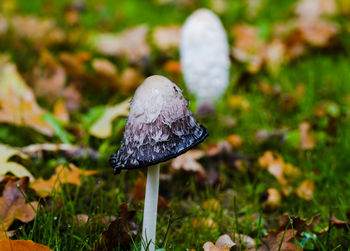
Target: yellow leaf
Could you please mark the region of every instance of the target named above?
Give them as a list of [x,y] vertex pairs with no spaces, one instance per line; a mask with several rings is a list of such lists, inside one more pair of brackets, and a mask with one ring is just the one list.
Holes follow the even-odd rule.
[[30,240],[12,240],[8,239],[6,240],[0,241],[0,250],[3,251],[47,251],[51,251],[53,250],[41,244],[36,243]]
[[4,122],[19,125],[23,125],[28,126],[42,133],[50,136],[53,135],[53,130],[51,126],[41,118],[46,112],[41,108],[40,108],[35,99],[33,92],[26,84],[18,72],[15,64],[7,62],[0,65],[0,122]]
[[81,184],[81,176],[89,176],[93,175],[97,173],[97,171],[91,171],[93,170],[88,171],[80,169],[73,164],[69,164],[69,166],[67,167],[63,165],[59,165],[55,170],[55,174],[54,174],[47,180],[41,179],[43,178],[39,178],[31,184],[31,188],[35,190],[39,195],[44,197],[48,195],[54,191],[60,192],[60,185],[69,183],[78,186]]
[[53,113],[56,118],[65,123],[68,123],[69,121],[69,114],[67,110],[66,104],[65,104],[64,100],[60,99],[55,103]]
[[112,134],[112,123],[115,118],[122,116],[128,116],[129,112],[128,113],[129,105],[129,100],[125,101],[112,107],[107,107],[106,111],[104,113],[91,127],[89,131],[90,134],[96,137],[101,138],[106,138],[111,136]]
[[17,163],[13,162],[8,162],[9,158],[14,155],[18,155],[23,158],[27,158],[27,155],[26,155],[22,153],[17,149],[6,145],[0,145],[0,175],[3,175],[9,172],[13,174],[18,177],[28,176],[30,178],[30,182],[34,180],[34,178],[30,172],[23,166]]

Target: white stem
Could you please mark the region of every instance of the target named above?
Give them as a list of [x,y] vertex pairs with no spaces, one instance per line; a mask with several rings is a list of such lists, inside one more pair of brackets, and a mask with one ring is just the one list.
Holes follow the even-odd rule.
[[156,233],[157,213],[158,194],[159,186],[159,172],[160,166],[158,163],[157,165],[148,167],[147,176],[146,190],[144,206],[143,224],[142,235],[142,239],[143,243],[142,246],[141,251],[145,251],[148,244],[149,244],[147,251],[155,251],[155,243],[156,239],[155,237]]

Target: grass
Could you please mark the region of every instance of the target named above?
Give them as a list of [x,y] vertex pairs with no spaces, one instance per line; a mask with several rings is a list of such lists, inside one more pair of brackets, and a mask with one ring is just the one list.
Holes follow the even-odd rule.
[[[249,158],[249,166],[241,171],[234,169],[230,163],[205,157],[200,161],[204,166],[220,174],[220,183],[203,185],[193,176],[181,173],[173,176],[170,181],[160,180],[160,193],[171,204],[170,209],[159,211],[157,230],[157,247],[169,250],[201,250],[206,241],[214,242],[221,235],[227,233],[239,233],[251,236],[260,245],[269,226],[277,226],[279,218],[284,212],[307,219],[320,212],[322,216],[320,227],[327,227],[327,219],[333,214],[341,219],[346,219],[346,214],[350,209],[350,174],[349,170],[350,134],[350,105],[348,100],[350,93],[350,77],[349,44],[343,43],[344,48],[329,50],[316,50],[303,57],[284,66],[276,76],[265,71],[245,78],[243,83],[238,83],[244,73],[241,65],[233,64],[231,90],[217,106],[217,118],[201,119],[210,132],[210,137],[203,143],[203,147],[221,140],[234,133],[243,136],[244,144],[235,152]],[[118,133],[108,140],[99,140],[86,134],[75,143],[98,149],[102,156],[99,160],[81,159],[68,160],[54,154],[46,158],[26,162],[27,169],[37,177],[49,177],[58,163],[74,162],[81,168],[99,170],[101,174],[85,178],[81,187],[64,184],[62,192],[42,201],[46,205],[44,211],[38,211],[34,221],[21,226],[15,237],[19,239],[29,239],[46,245],[55,250],[92,250],[95,241],[106,227],[96,223],[78,224],[75,219],[77,214],[85,214],[91,217],[98,215],[118,215],[120,203],[126,202],[137,212],[135,220],[141,230],[143,202],[130,203],[128,194],[139,176],[138,172],[128,171],[113,177],[112,169],[108,167],[108,158],[120,145],[125,118],[114,124]],[[172,23],[182,23],[190,13],[191,9],[166,5],[158,6],[145,1],[130,0],[126,1],[87,1],[80,30],[119,31],[143,22],[153,26]],[[294,194],[284,197],[280,206],[271,211],[266,211],[261,201],[265,191],[270,187],[281,188],[275,178],[258,166],[257,159],[267,150],[277,151],[288,162],[298,167],[305,177],[315,182],[314,197],[311,201],[302,200]],[[262,9],[256,17],[250,18],[243,13],[248,9],[242,1],[230,1],[227,13],[222,16],[226,29],[236,22],[245,21],[267,29],[271,23],[290,16],[294,2],[269,0],[265,5],[272,7]],[[255,143],[255,133],[261,129],[273,130],[285,127],[295,129],[305,120],[311,122],[317,135],[317,144],[314,150],[299,151],[292,141],[275,140],[263,145]],[[29,1],[17,0],[15,12],[53,17],[63,25],[62,12],[69,1],[50,2],[41,0]],[[297,102],[295,108],[286,112],[281,109],[281,99],[264,95],[258,90],[258,84],[261,79],[281,87],[282,93],[292,93],[299,83],[304,83],[306,89],[303,98]],[[16,146],[51,140],[29,129],[0,124],[0,142]],[[348,232],[332,228],[325,234],[319,236],[313,241],[315,250],[346,250],[350,245],[350,236]],[[24,72],[32,67],[28,57],[38,53],[27,48],[17,51],[10,45],[0,45],[1,49],[9,53]],[[313,113],[315,107],[325,101],[332,101],[338,105],[340,115],[335,117],[329,116],[319,119]],[[227,104],[231,94],[244,96],[250,103],[249,111],[232,110]],[[229,127],[219,122],[222,115],[236,118],[238,124]],[[82,120],[90,123],[88,115],[74,114],[73,121],[77,123]],[[140,248],[140,232],[132,245],[135,250]],[[95,106],[105,104],[102,99],[88,100]],[[28,194],[28,201],[37,199],[33,191]],[[220,205],[216,207],[205,206],[213,200]],[[169,173],[166,163],[161,169],[161,173]],[[200,6],[208,6],[210,1],[200,1]],[[203,219],[212,219],[211,223],[206,222],[198,223]],[[179,86],[185,88],[184,83],[180,79]],[[162,73],[162,69],[156,69],[154,73]],[[67,49],[79,51],[80,47]],[[101,94],[108,97],[109,92]],[[159,57],[156,52],[153,59]]]

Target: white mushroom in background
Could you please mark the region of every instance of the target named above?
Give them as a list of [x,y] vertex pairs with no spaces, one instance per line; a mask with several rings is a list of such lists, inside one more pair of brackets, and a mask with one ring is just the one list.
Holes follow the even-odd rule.
[[155,75],[147,78],[137,89],[131,102],[129,115],[125,129],[123,140],[120,148],[117,153],[110,156],[110,163],[113,168],[115,175],[124,169],[134,169],[148,167],[144,211],[142,236],[144,244],[141,250],[153,251],[155,247],[156,219],[157,213],[158,192],[159,178],[159,163],[178,156],[192,148],[204,140],[208,136],[207,129],[203,126],[199,125],[192,115],[188,108],[188,103],[177,86],[165,77]]
[[212,11],[205,9],[199,9],[192,14],[186,21],[182,28],[181,35],[180,52],[181,66],[185,82],[190,92],[194,94],[198,100],[199,104],[208,103],[214,104],[224,93],[229,83],[230,60],[229,55],[229,47],[225,30],[218,17]]

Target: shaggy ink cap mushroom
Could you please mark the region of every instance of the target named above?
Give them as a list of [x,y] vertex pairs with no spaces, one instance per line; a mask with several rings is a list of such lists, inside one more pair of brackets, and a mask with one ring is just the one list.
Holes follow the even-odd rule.
[[215,103],[224,93],[228,86],[230,70],[229,45],[227,39],[226,32],[219,18],[211,11],[207,9],[198,9],[189,17],[188,17],[181,30],[180,54],[181,66],[186,85],[190,92],[194,94],[200,104],[205,103]]
[[148,78],[138,87],[130,104],[130,111],[126,126],[122,143],[118,152],[110,157],[110,164],[114,169],[115,174],[119,173],[123,169],[133,169],[146,167],[157,164],[178,156],[202,142],[208,135],[207,129],[195,120],[188,108],[188,101],[183,97],[182,92],[176,85],[166,78],[158,75],[155,75]]

